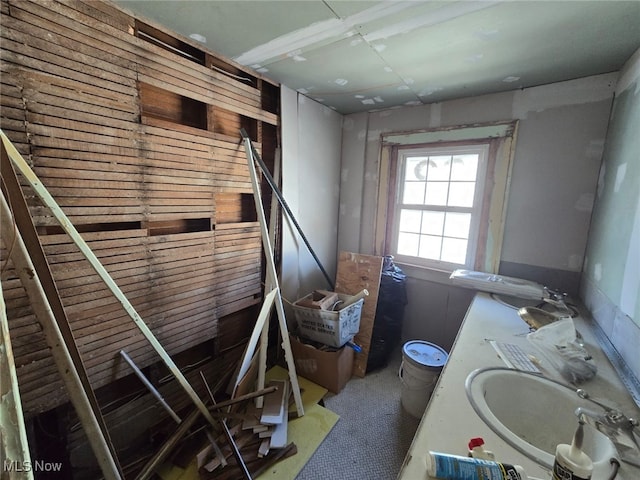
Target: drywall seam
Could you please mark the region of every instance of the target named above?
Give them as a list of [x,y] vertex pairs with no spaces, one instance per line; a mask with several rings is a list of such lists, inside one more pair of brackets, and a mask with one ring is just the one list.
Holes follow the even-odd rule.
[[[295,214],[299,216],[298,179],[298,153],[299,147],[297,127],[298,117],[298,93],[282,85],[281,90],[281,128],[282,134],[281,182],[283,194]],[[284,216],[282,238],[282,273],[281,287],[284,298],[295,299],[299,296],[300,275],[299,268],[299,244],[292,224]]]
[[[367,177],[368,167],[367,162],[371,140],[370,135],[371,113],[366,113],[365,128],[366,135],[364,147],[364,154],[363,158],[364,166],[363,170],[364,176],[362,187],[362,194],[360,203],[363,208],[366,204]],[[361,220],[365,217],[365,209],[361,208],[361,219],[359,237],[359,252],[368,251],[365,250],[364,239],[367,238],[367,227],[366,222]]]
[[291,52],[301,50],[312,45],[319,46],[329,40],[348,34],[351,29],[358,25],[371,22],[414,6],[411,2],[382,2],[374,6],[343,19],[335,18],[321,21],[276,38],[264,44],[258,46],[234,58],[234,60],[243,65],[268,64],[270,60],[277,59]]
[[519,90],[514,92],[512,108],[512,119],[526,119],[529,112],[540,112],[548,109],[607,100],[611,98],[615,90],[618,76],[617,72],[589,77]]
[[620,75],[616,89],[616,96],[620,95],[624,91],[630,87],[635,83],[635,93],[637,94],[640,89],[640,71],[640,47],[630,58],[625,64],[622,69]]
[[454,19],[463,15],[471,13],[495,6],[502,2],[494,1],[486,1],[482,2],[464,2],[449,4],[436,10],[389,25],[370,33],[364,35],[363,38],[368,42],[389,38],[396,35],[410,32],[416,28],[433,26]]
[[442,112],[442,103],[436,103],[432,104],[430,109],[429,126],[431,128],[438,128],[442,126],[441,116]]

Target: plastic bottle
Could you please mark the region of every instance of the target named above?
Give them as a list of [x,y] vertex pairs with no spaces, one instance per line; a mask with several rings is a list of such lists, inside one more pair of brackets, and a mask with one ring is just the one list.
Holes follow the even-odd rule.
[[451,480],[529,480],[522,466],[501,463],[490,460],[453,455],[435,452],[430,451],[426,458],[427,474],[432,478]]
[[579,424],[572,441],[571,445],[565,444],[559,444],[556,449],[556,454],[552,472],[552,480],[589,480],[592,474],[593,464],[589,456],[582,451],[583,431],[584,421],[579,419]]
[[494,460],[495,456],[493,452],[485,449],[484,446],[485,443],[482,437],[471,438],[468,444],[469,452],[469,457],[482,459],[489,460]]

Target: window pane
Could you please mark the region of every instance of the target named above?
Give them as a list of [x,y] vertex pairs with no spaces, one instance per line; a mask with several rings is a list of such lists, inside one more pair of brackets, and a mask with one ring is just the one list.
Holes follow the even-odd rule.
[[465,264],[466,260],[467,240],[448,238],[444,237],[442,241],[442,253],[441,260],[447,262],[459,264]]
[[398,244],[397,253],[403,255],[414,256],[418,256],[419,239],[420,235],[417,234],[400,232],[398,236]]
[[424,181],[426,179],[427,173],[428,157],[407,157],[406,160],[405,181],[418,180]]
[[451,181],[461,181],[465,180],[470,181],[475,181],[478,167],[478,154],[471,154],[469,155],[457,155],[453,157],[451,176]]
[[453,237],[467,239],[469,235],[469,231],[471,219],[471,213],[459,213],[447,212],[444,227],[444,235],[448,237]]
[[451,182],[449,192],[448,206],[465,207],[473,207],[473,203],[475,190],[475,182]]
[[484,173],[487,145],[459,145],[450,146],[436,145],[423,147],[418,145],[398,152],[397,160],[402,162],[398,177],[398,195],[394,208],[396,214],[393,235],[397,243],[397,250],[392,253],[413,258],[417,266],[442,268],[441,261],[459,268],[472,260],[475,254],[477,230],[482,220],[480,195],[485,187],[485,179],[477,176]]
[[403,204],[424,204],[425,186],[425,182],[404,182]]
[[420,233],[421,217],[421,211],[403,209],[400,213],[400,218],[399,231],[404,232]]
[[420,235],[420,241],[419,256],[423,258],[436,260],[440,260],[440,253],[442,241],[442,237],[426,235]]
[[424,203],[430,205],[447,205],[447,195],[449,184],[448,182],[427,182],[426,197]]
[[429,157],[429,167],[428,169],[427,180],[431,181],[435,181],[440,180],[448,181],[450,177],[451,160],[451,156],[447,155],[448,156],[433,156]]
[[443,229],[445,217],[445,212],[425,211],[422,214],[422,220],[421,233],[441,236],[443,233]]

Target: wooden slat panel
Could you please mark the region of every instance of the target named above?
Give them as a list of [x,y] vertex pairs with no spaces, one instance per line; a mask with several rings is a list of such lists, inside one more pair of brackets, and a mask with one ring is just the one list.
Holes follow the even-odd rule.
[[84,1],[73,0],[65,2],[82,14],[101,23],[107,24],[123,31],[128,31],[131,25],[131,17],[120,9],[114,4],[107,2],[98,2],[92,1],[88,2]]
[[[92,66],[81,61],[92,61],[84,55],[72,55],[66,56],[66,50],[47,48],[56,52],[44,51],[25,43],[32,37],[25,34],[16,33],[3,25],[2,58],[11,63],[18,64],[41,71],[48,71],[64,78],[80,79],[91,85],[97,85],[106,90],[121,94],[135,94],[135,79],[122,76],[124,72],[120,71],[115,73],[102,70],[97,66]],[[94,63],[100,63],[97,59]]]
[[258,90],[233,80],[229,77],[182,58],[148,42],[144,42],[140,44],[139,72],[141,81],[148,82],[157,87],[207,103],[220,105],[228,110],[277,125],[277,115],[261,110],[261,96]]
[[[29,100],[29,106],[31,112],[82,121],[100,125],[110,125],[126,129],[133,129],[134,124],[137,128],[138,108],[132,97],[122,95],[118,96],[106,95],[104,91],[71,80],[49,75],[37,76],[33,73],[29,72],[24,80],[24,91]],[[69,90],[73,90],[73,97],[69,98]]]
[[11,140],[19,151],[24,154],[28,153],[29,149],[26,131],[26,111],[20,81],[13,76],[14,68],[2,60],[0,63],[0,86],[1,90],[0,101],[0,127]]
[[[275,137],[279,119],[273,108],[263,109],[260,75],[252,74],[253,86],[211,68],[180,57],[132,35],[134,19],[113,4],[80,0],[2,0],[2,50],[0,54],[0,124],[42,181],[171,356],[219,335],[218,317],[235,313],[261,303],[261,250],[259,226],[238,204],[252,192],[244,150],[238,142],[239,127],[248,125],[261,152],[259,121],[271,125]],[[23,188],[91,381],[96,389],[130,373],[117,355],[124,348],[142,368],[159,361],[155,353],[82,255],[27,186]],[[25,413],[29,417],[63,403],[67,398],[22,286],[10,264],[1,272]],[[223,127],[219,133],[140,116],[139,80],[201,102]],[[2,246],[0,264],[4,264],[8,251]],[[225,223],[217,225],[218,207]]]
[[262,110],[257,106],[246,105],[240,104],[226,96],[217,92],[213,89],[209,90],[202,89],[201,91],[190,84],[181,80],[151,69],[145,69],[139,66],[140,70],[139,77],[140,81],[157,87],[167,89],[177,94],[197,100],[206,104],[217,104],[227,110],[252,118],[272,124],[277,124],[277,116]]
[[[20,9],[18,4],[12,8],[12,14],[3,21],[3,25],[16,31],[28,34],[31,38],[31,44],[47,51],[43,43],[51,44],[51,51],[55,53],[64,52],[64,48],[71,50],[76,54],[86,55],[88,62],[99,60],[108,62],[114,66],[121,75],[130,76],[130,71],[135,70],[135,64],[132,59],[115,55],[102,43],[96,42],[95,35],[91,36],[89,32],[83,33],[77,29],[77,23],[73,23],[63,20],[63,24],[58,23],[60,16],[57,16],[58,22],[52,21],[37,15],[30,11]],[[40,12],[48,16],[41,8]]]

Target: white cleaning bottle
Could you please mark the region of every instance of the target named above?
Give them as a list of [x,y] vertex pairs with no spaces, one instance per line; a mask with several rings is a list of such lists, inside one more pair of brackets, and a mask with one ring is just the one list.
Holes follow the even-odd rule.
[[584,421],[580,418],[578,427],[574,435],[571,445],[565,444],[560,444],[557,446],[555,459],[552,474],[552,480],[590,480],[592,475],[593,465],[592,461],[587,454],[582,451]]

